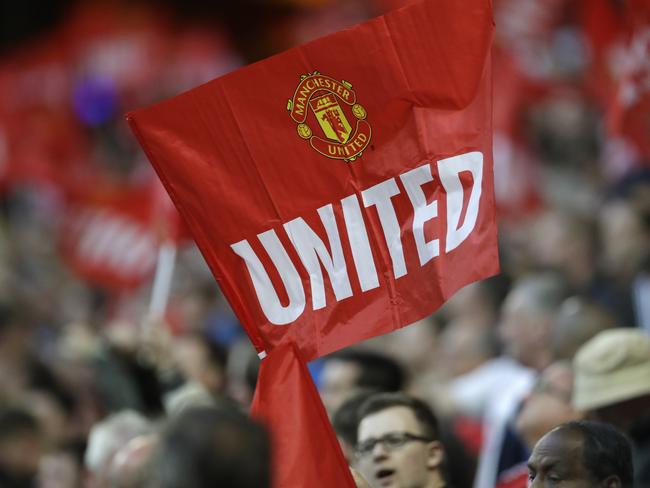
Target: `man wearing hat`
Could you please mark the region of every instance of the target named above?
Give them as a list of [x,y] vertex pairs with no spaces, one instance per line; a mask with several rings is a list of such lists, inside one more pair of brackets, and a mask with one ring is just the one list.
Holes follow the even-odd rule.
[[635,487],[650,487],[650,337],[640,329],[617,328],[601,332],[581,347],[574,358],[575,381],[572,402],[575,409],[585,411],[588,418],[612,424],[631,438],[633,445],[633,458],[635,470]]

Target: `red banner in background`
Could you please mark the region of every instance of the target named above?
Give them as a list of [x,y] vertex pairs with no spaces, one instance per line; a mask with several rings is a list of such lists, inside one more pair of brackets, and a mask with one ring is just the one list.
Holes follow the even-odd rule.
[[145,191],[134,189],[118,191],[100,198],[95,197],[77,198],[70,202],[61,231],[61,245],[64,258],[78,276],[87,281],[108,290],[120,291],[135,288],[151,277],[156,261],[158,245],[152,229],[150,210],[151,196]]
[[[361,340],[400,328],[430,314],[461,286],[498,272],[492,174],[491,79],[489,56],[493,27],[489,0],[450,2],[433,0],[420,2],[250,66],[164,102],[129,114],[130,123],[189,228],[231,305],[259,351],[269,351],[285,340],[294,341],[307,361]],[[314,149],[315,141],[324,141],[324,152]]]
[[584,0],[580,2],[582,26],[592,54],[590,73],[590,87],[599,99],[606,116],[607,135],[611,149],[607,150],[608,165],[613,166],[612,161],[621,160],[615,173],[620,176],[634,166],[641,164],[650,165],[650,119],[647,115],[650,111],[650,20],[650,0],[634,0],[618,3],[601,0]]

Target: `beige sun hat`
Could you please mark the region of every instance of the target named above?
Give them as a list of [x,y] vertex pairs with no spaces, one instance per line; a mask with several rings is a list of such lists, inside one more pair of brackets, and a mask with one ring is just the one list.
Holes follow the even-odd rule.
[[614,404],[650,393],[650,337],[640,329],[628,328],[617,328],[603,331],[584,344],[577,352],[573,362],[575,375],[572,403],[575,409],[586,411]]

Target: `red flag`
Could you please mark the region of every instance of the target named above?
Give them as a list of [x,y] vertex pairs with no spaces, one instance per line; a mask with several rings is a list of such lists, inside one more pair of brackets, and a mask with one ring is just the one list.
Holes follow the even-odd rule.
[[151,221],[152,231],[159,244],[169,242],[177,246],[184,244],[191,239],[189,232],[165,190],[158,179],[153,179],[151,183]]
[[271,433],[274,457],[273,461],[274,475],[273,487],[301,487],[314,486],[320,487],[355,488],[355,484],[340,447],[305,363],[299,356],[299,352],[293,343],[286,343],[275,348],[261,364],[258,383],[252,405],[251,415],[267,425]]
[[610,171],[619,176],[638,164],[647,164],[650,160],[650,144],[648,136],[650,125],[648,114],[650,110],[650,65],[647,54],[650,49],[650,2],[646,0],[633,0],[619,4],[602,0],[581,2],[582,26],[593,52],[591,70],[589,74],[590,84],[606,113],[606,124],[607,134],[610,139],[606,154]]
[[101,196],[81,196],[70,203],[61,231],[61,245],[64,258],[79,276],[89,282],[109,290],[118,291],[135,288],[152,274],[156,259],[156,241],[151,231],[149,210],[147,206],[149,202],[147,193],[141,189],[123,190]]
[[306,361],[378,334],[390,332],[430,314],[462,285],[498,272],[492,173],[490,44],[493,30],[489,0],[457,2],[431,0],[417,3],[239,70],[167,101],[129,114],[130,123],[220,284],[225,295],[259,351],[269,351],[286,339],[295,342]]

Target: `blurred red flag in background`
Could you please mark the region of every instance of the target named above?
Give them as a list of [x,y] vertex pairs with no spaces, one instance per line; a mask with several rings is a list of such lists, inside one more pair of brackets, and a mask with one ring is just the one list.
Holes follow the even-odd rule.
[[80,194],[70,199],[61,232],[61,246],[64,258],[77,275],[89,282],[108,290],[123,291],[136,288],[152,275],[156,261],[157,243],[152,228],[150,207],[151,195],[139,188],[128,189],[116,188],[103,194]]
[[[647,166],[650,162],[650,119],[647,115],[650,111],[650,24],[650,0],[632,0],[625,2],[609,2],[605,0],[581,1],[580,19],[592,52],[592,59],[589,80],[590,88],[599,100],[606,115],[606,127],[610,146],[618,146],[617,152],[627,152],[625,167],[619,170],[620,174],[639,164]],[[609,158],[616,156],[615,152],[609,154]]]

